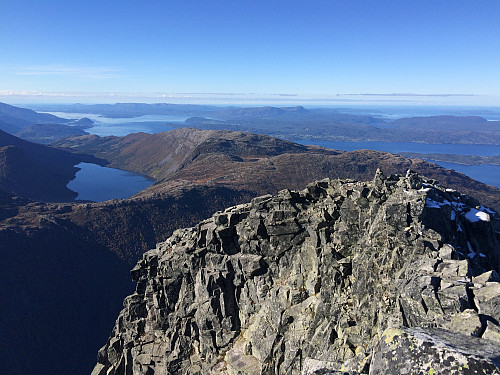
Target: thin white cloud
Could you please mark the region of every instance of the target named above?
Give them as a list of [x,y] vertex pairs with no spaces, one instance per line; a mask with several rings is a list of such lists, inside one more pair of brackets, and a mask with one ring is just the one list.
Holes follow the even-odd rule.
[[115,68],[103,67],[80,66],[48,65],[43,66],[35,66],[21,67],[14,70],[14,74],[25,76],[63,76],[76,78],[97,79],[106,79],[119,78],[120,70]]
[[133,95],[131,94],[124,93],[104,92],[53,92],[31,91],[26,91],[4,90],[0,90],[0,96],[16,96],[39,97],[103,97],[126,96]]
[[456,94],[447,93],[437,94],[428,94],[406,93],[358,93],[354,94],[353,92],[349,94],[337,94],[337,96],[371,96],[394,97],[464,97],[479,96],[475,94],[460,94],[462,93]]

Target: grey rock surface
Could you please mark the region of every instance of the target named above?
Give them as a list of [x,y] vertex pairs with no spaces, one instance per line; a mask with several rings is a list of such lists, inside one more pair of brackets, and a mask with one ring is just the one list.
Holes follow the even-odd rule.
[[438,329],[417,327],[401,330],[393,328],[385,331],[379,344],[375,349],[370,370],[370,375],[400,374],[439,374],[458,375],[481,374],[500,374],[500,345],[494,342]]
[[[397,348],[403,352],[424,336],[430,342],[454,342],[467,336],[474,339],[466,351],[460,351],[460,365],[481,364],[487,373],[497,373],[498,361],[494,349],[500,346],[499,324],[500,219],[498,214],[468,197],[444,188],[409,171],[406,176],[385,176],[378,171],[373,181],[324,180],[311,184],[303,191],[282,191],[277,195],[254,198],[250,203],[229,208],[192,228],[176,230],[172,237],[147,253],[131,272],[137,284],[136,292],[127,298],[108,341],[98,354],[98,362],[92,375],[137,374],[397,374],[388,360],[393,343],[387,343],[388,332],[397,332]],[[427,363],[443,354],[442,345],[432,344],[425,353]],[[410,368],[420,353],[411,353],[400,359]],[[441,373],[447,373],[447,362],[439,367]],[[484,356],[484,347],[490,348],[491,355]]]

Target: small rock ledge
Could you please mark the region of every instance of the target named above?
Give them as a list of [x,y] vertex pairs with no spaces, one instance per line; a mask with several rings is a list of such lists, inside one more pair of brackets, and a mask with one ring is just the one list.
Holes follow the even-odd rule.
[[250,203],[229,208],[192,228],[177,230],[172,237],[147,253],[131,272],[137,284],[136,292],[127,298],[109,340],[99,352],[93,375],[146,374],[474,374],[500,374],[500,247],[499,243],[500,219],[498,214],[468,197],[444,188],[409,171],[405,176],[386,177],[379,170],[372,181],[324,180],[312,184],[302,191],[282,191],[277,195],[254,198]]

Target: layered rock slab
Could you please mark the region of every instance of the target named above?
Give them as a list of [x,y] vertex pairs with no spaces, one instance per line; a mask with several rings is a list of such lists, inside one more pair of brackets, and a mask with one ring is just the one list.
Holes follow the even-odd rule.
[[441,187],[410,172],[405,176],[385,177],[378,171],[373,181],[325,180],[311,184],[303,191],[281,191],[278,195],[258,197],[247,204],[229,208],[200,223],[196,227],[175,231],[172,237],[147,253],[132,271],[132,277],[137,283],[136,292],[127,298],[108,342],[100,351],[93,374],[254,374],[349,373],[367,373],[379,363],[375,353],[386,329],[406,327],[439,327],[450,334],[497,337],[499,317],[496,291],[499,285],[493,273],[499,271],[500,250],[498,234],[500,223],[498,214],[468,197]]

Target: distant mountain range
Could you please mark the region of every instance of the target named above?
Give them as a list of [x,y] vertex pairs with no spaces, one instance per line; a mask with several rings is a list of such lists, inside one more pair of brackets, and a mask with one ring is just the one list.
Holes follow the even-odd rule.
[[123,118],[136,117],[146,115],[185,115],[189,116],[195,114],[206,114],[220,110],[221,107],[204,105],[187,105],[163,103],[152,104],[138,103],[117,103],[115,104],[73,104],[65,105],[61,104],[51,105],[33,105],[34,109],[49,112],[85,113],[98,114],[110,118]]
[[[459,144],[489,144],[500,145],[500,121],[488,121],[480,117],[433,116],[429,117],[401,119],[390,122],[368,116],[360,116],[340,114],[332,114],[322,117],[297,115],[288,118],[287,115],[257,118],[244,116],[232,117],[223,120],[211,118],[193,117],[189,118],[185,121],[186,125],[202,129],[213,129],[246,131],[265,134],[287,139],[310,139],[326,141],[371,141],[394,142],[414,142],[436,144],[450,143]],[[171,127],[179,127],[179,124],[171,123]]]
[[[147,115],[171,115],[188,117],[184,124],[172,123],[168,125],[174,128],[185,127],[193,127],[204,130],[222,130],[243,131],[269,135],[290,140],[299,139],[354,141],[417,142],[427,143],[482,144],[500,145],[500,122],[487,120],[478,116],[453,116],[447,115],[404,118],[391,121],[378,116],[342,113],[338,110],[330,108],[278,107],[222,107],[202,105],[182,105],[163,103],[152,104],[136,103],[118,103],[89,105],[80,104],[64,105],[40,105],[33,107],[44,111],[97,114],[104,117],[117,118],[132,118]],[[50,139],[38,129],[31,129],[27,134],[19,131],[24,127],[34,124],[35,112],[4,105],[0,109],[0,113],[4,113],[4,118],[0,117],[0,129],[33,141],[46,142]],[[77,135],[81,134],[83,127],[70,126],[66,128],[62,127],[52,129],[53,139],[60,139],[70,134]],[[52,118],[43,117],[38,123],[55,123],[69,125],[69,120],[63,119],[56,121]]]

